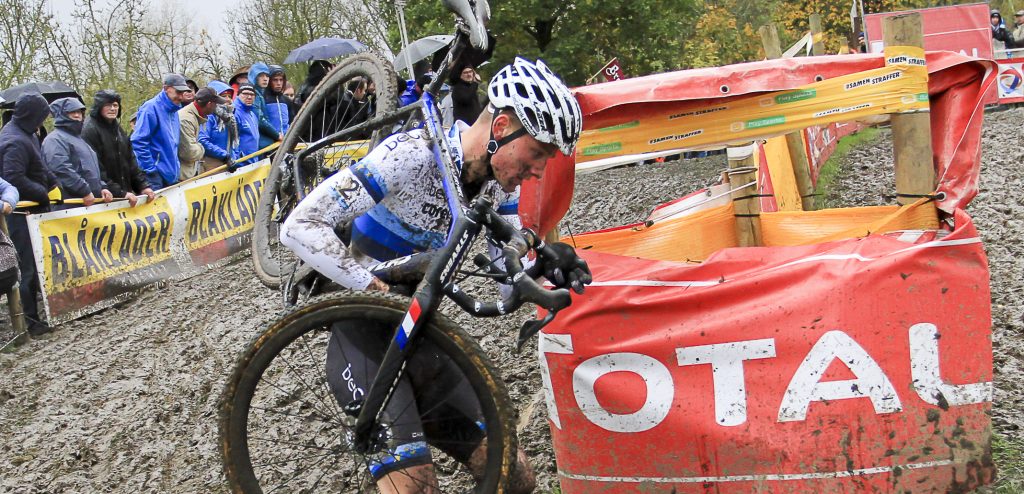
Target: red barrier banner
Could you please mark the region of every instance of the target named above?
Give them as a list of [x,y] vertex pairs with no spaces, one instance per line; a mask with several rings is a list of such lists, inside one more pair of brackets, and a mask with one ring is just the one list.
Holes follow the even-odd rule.
[[992,388],[991,320],[987,260],[970,218],[958,209],[953,232],[903,232],[808,246],[723,249],[698,265],[641,259],[581,250],[593,270],[595,282],[542,333],[539,352],[562,493],[661,492],[697,493],[798,492],[965,492],[991,481],[990,419]]
[[909,12],[921,13],[924,36],[924,48],[928,51],[946,50],[977,58],[992,59],[994,55],[989,18],[989,6],[986,2],[972,4],[927,8],[908,11],[882,13],[865,15],[865,27],[871,53],[881,53],[884,45],[883,41],[882,19],[892,16]]
[[999,102],[1004,104],[1024,102],[1024,84],[1022,84],[1022,77],[1024,77],[1024,58],[1014,58],[1012,59],[997,60],[998,68],[997,82],[999,94]]

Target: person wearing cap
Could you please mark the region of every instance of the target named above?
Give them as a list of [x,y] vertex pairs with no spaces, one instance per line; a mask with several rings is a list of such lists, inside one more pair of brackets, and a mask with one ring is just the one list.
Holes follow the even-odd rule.
[[217,105],[227,103],[227,100],[219,96],[213,88],[205,87],[196,92],[194,101],[183,108],[178,113],[180,124],[180,137],[178,149],[178,157],[181,164],[180,171],[180,179],[184,180],[195,176],[212,168],[204,166],[203,161],[205,150],[198,138],[201,127],[206,123],[208,117],[215,112]]
[[243,84],[250,84],[248,77],[248,72],[251,66],[243,66],[236,70],[227,83],[232,88],[234,93],[237,93],[239,86]]
[[139,169],[128,134],[121,128],[119,121],[122,106],[120,94],[110,88],[96,92],[94,96],[93,104],[83,126],[82,137],[96,153],[99,159],[101,178],[107,185],[108,190],[116,197],[125,197],[133,208],[137,203],[137,195],[146,195],[149,203],[155,200],[155,194],[149,184],[144,173]]
[[[62,198],[82,198],[84,206],[92,206],[98,199],[107,204],[113,197],[101,175],[98,156],[89,144],[81,137],[85,116],[85,105],[75,97],[60,98],[49,105],[54,119],[54,131],[45,138],[42,145],[42,152],[46,165],[56,176],[62,191]],[[71,207],[61,205],[60,209]]]
[[167,74],[164,78],[162,91],[141,106],[137,114],[137,122],[131,137],[132,146],[139,166],[146,174],[148,181],[153,188],[158,190],[174,184],[179,180],[180,166],[178,158],[178,148],[180,137],[180,125],[177,113],[181,108],[182,92],[191,91],[183,76],[176,74]]
[[204,150],[204,168],[208,170],[215,169],[225,165],[232,167],[235,158],[239,157],[238,128],[234,114],[234,107],[230,102],[234,98],[235,90],[222,81],[215,80],[210,82],[209,87],[217,91],[219,96],[229,101],[229,102],[217,106],[213,115],[208,116],[206,121],[200,130],[198,139]]
[[[36,93],[27,93],[20,96],[16,101],[11,122],[0,130],[0,176],[18,189],[21,200],[37,202],[37,206],[26,208],[25,212],[42,213],[50,210],[49,191],[57,186],[57,178],[44,164],[36,132],[51,114],[46,98]],[[11,215],[8,219],[9,234],[18,253],[21,278],[20,292],[24,314],[28,322],[28,331],[34,337],[42,337],[51,331],[50,327],[39,320],[37,299],[40,289],[26,215]]]
[[265,89],[269,86],[270,76],[270,69],[268,65],[262,62],[257,62],[251,65],[249,73],[249,80],[256,92],[253,109],[259,120],[259,131],[260,135],[259,144],[259,150],[275,142],[283,139],[283,132],[280,132],[272,123],[269,116],[269,111],[264,96]]
[[1014,23],[1014,28],[1008,37],[1006,44],[1006,49],[1024,48],[1024,10],[1019,10],[1015,12]]
[[[255,153],[260,149],[259,144],[259,120],[254,108],[257,90],[253,85],[244,84],[239,87],[237,96],[234,103],[234,114],[238,129],[239,138],[238,153],[239,157],[249,156]],[[244,161],[229,164],[229,171],[234,171],[235,168],[259,161],[257,156],[253,156]]]

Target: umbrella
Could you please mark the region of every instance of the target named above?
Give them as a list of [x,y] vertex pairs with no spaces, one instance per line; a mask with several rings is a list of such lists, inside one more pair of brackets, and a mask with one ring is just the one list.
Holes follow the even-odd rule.
[[356,40],[332,37],[318,39],[301,46],[291,51],[285,59],[283,63],[294,63],[309,62],[315,60],[325,60],[367,50],[366,46]]
[[33,93],[39,94],[45,97],[49,103],[64,97],[75,97],[82,101],[81,97],[74,89],[60,81],[49,81],[47,82],[31,82],[22,84],[0,91],[0,99],[5,100],[0,104],[0,108],[13,108],[17,98],[24,94]]
[[423,59],[449,45],[455,37],[451,35],[434,35],[419,39],[411,43],[395,57],[394,69],[398,72],[407,69],[409,64]]

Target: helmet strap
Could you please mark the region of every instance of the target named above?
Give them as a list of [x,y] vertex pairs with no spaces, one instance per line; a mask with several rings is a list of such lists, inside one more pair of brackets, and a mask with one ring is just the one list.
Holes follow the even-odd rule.
[[503,146],[527,134],[527,129],[523,127],[499,139],[494,138],[493,124],[490,131],[490,138],[487,144],[487,149],[488,159],[493,155]]

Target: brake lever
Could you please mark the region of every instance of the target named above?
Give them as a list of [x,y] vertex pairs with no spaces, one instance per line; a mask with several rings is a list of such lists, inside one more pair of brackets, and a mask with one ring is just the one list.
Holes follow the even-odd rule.
[[516,348],[514,353],[518,356],[524,344],[555,318],[557,311],[549,311],[542,320],[533,319],[525,322],[519,331]]

